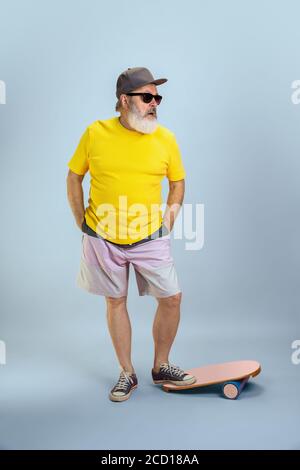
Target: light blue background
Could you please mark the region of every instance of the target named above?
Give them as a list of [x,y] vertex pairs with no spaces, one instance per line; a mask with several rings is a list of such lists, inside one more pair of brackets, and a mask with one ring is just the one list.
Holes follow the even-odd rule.
[[[298,1],[151,1],[20,1],[0,2],[0,77],[7,85],[7,103],[0,106],[1,198],[1,312],[0,337],[7,345],[7,365],[0,367],[0,447],[12,449],[70,448],[75,449],[219,449],[300,448],[299,421],[300,366],[291,364],[291,342],[300,337],[299,321],[300,157],[300,105],[291,103],[292,82],[300,78],[300,5]],[[183,293],[181,325],[169,360],[185,368],[229,360],[252,358],[262,362],[263,372],[252,382],[236,402],[220,399],[217,390],[202,390],[189,394],[166,394],[152,384],[150,373],[153,359],[152,324],[157,302],[151,297],[139,298],[132,270],[128,303],[133,329],[133,360],[141,385],[128,402],[118,405],[108,400],[108,393],[120,373],[106,325],[105,300],[82,291],[74,285],[80,258],[81,234],[75,224],[66,197],[67,163],[88,123],[114,116],[116,78],[125,68],[146,65],[156,77],[166,77],[170,80],[158,89],[165,97],[158,111],[159,121],[176,133],[187,172],[185,202],[205,205],[205,242],[202,251],[185,251],[185,241],[172,240],[172,248]],[[87,200],[88,179],[84,182]]]

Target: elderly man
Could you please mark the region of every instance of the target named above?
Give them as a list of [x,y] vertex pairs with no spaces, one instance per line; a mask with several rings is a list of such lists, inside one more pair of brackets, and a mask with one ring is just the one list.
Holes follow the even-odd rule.
[[[121,370],[119,379],[108,395],[112,401],[120,402],[128,399],[139,383],[131,359],[131,325],[126,305],[128,289],[129,265],[133,266],[136,278],[139,295],[151,295],[157,299],[158,305],[153,327],[153,335],[155,351],[152,378],[155,385],[169,382],[179,385],[192,384],[195,378],[169,362],[169,353],[177,332],[180,316],[181,291],[171,253],[170,234],[183,200],[185,172],[176,138],[172,132],[157,122],[157,108],[162,98],[157,92],[157,86],[165,83],[167,79],[155,79],[145,66],[126,69],[118,78],[116,86],[117,105],[115,110],[120,112],[120,116],[94,122],[88,126],[82,136],[75,152],[68,163],[67,189],[69,202],[77,225],[82,232],[82,252],[77,284],[89,292],[106,297],[108,327]],[[162,216],[161,182],[165,176],[169,181],[169,191],[166,209]],[[85,210],[82,181],[89,170],[91,179],[88,206]]]

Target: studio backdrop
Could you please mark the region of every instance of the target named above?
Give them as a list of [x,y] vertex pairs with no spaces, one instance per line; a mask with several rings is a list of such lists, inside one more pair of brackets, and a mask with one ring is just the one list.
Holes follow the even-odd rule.
[[[299,449],[300,337],[299,313],[300,167],[300,3],[295,0],[282,1],[194,0],[139,1],[59,0],[0,1],[0,75],[1,235],[0,386],[0,447],[9,449]],[[187,368],[242,359],[259,360],[263,370],[236,401],[222,400],[216,388],[182,395],[164,393],[150,381],[153,356],[152,324],[157,303],[151,296],[139,296],[131,269],[128,308],[133,330],[132,358],[141,384],[134,397],[119,406],[108,400],[108,393],[119,371],[106,322],[105,298],[78,289],[76,279],[80,261],[81,235],[68,204],[66,188],[67,164],[88,124],[117,115],[115,89],[117,76],[128,67],[147,66],[156,77],[168,77],[168,82],[158,88],[164,99],[158,108],[158,121],[176,135],[186,172],[184,205],[171,236],[171,246],[182,290],[181,323],[171,354],[172,362]],[[89,174],[84,179],[85,205],[88,201]],[[169,182],[165,178],[162,191],[166,203]]]

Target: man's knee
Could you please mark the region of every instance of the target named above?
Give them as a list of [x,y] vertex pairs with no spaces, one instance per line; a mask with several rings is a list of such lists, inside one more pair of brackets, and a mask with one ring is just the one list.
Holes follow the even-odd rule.
[[181,302],[182,297],[182,293],[180,292],[176,294],[168,297],[158,298],[157,297],[158,302],[166,306],[171,308],[175,308],[179,306]]
[[126,304],[127,298],[127,296],[117,297],[119,298],[115,297],[106,296],[105,298],[107,303],[107,305],[114,307],[120,306],[121,305]]

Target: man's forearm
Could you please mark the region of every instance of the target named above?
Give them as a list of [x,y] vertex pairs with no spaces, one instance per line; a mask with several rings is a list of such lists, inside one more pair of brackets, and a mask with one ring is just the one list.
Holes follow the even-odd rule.
[[177,216],[181,208],[182,203],[184,198],[184,180],[180,181],[172,183],[170,183],[170,187],[167,202],[167,206],[163,218],[163,222],[166,226],[170,232],[171,231],[175,222]]
[[82,185],[80,181],[69,177],[67,179],[67,194],[69,203],[75,219],[76,223],[80,229],[84,218],[85,209],[84,206],[84,195]]

